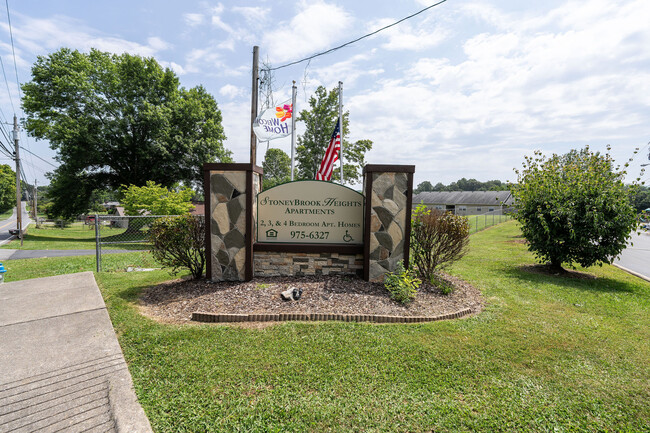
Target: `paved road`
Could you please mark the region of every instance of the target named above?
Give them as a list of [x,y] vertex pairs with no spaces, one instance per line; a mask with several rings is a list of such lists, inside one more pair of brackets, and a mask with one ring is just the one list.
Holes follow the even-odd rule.
[[620,258],[614,262],[615,264],[625,268],[643,276],[650,281],[650,231],[646,231],[639,234],[633,233],[630,242],[634,245],[629,245],[622,253]]
[[[16,212],[15,207],[12,216],[7,219],[0,222],[0,245],[7,243],[10,240],[14,238],[9,232],[10,229],[16,229]],[[22,226],[24,230],[32,221],[29,217],[29,215],[26,210],[26,202],[22,202]]]
[[131,379],[102,297],[91,272],[86,272],[0,284],[0,415],[0,431],[20,433],[35,432],[118,432],[151,433],[151,427],[134,393]]

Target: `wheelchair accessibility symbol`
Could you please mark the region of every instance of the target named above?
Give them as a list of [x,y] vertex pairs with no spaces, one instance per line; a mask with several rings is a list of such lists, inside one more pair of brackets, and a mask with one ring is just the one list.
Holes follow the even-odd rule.
[[346,232],[344,236],[343,235],[343,239],[345,242],[349,242],[353,240],[352,236],[348,233],[348,230],[346,230]]

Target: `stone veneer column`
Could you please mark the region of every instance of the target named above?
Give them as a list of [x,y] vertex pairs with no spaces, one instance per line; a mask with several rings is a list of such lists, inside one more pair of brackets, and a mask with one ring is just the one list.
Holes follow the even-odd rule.
[[383,282],[385,273],[394,271],[398,262],[402,259],[407,267],[409,260],[413,179],[414,165],[369,165],[364,166],[365,216],[364,245],[364,278],[369,281]]
[[261,187],[260,177],[262,172],[261,168],[248,164],[234,164],[208,163],[203,165],[204,175],[205,215],[206,227],[206,275],[209,280],[218,281],[247,281],[253,279],[254,200]]

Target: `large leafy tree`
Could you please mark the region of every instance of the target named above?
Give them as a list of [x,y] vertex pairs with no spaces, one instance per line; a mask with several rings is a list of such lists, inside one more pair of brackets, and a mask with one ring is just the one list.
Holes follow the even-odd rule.
[[[304,134],[298,137],[298,141],[296,149],[296,159],[298,163],[298,179],[314,179],[334,130],[338,117],[338,90],[334,89],[328,92],[323,86],[319,86],[309,100],[310,109],[301,111],[296,120],[305,122],[306,129]],[[343,135],[344,179],[345,183],[358,183],[361,179],[361,171],[365,163],[365,153],[372,148],[372,140],[359,140],[353,143],[348,141],[349,131],[349,112],[345,111],[343,115]],[[331,178],[336,181],[340,179],[340,170],[337,162]]]
[[8,210],[15,206],[16,206],[16,175],[9,165],[4,164],[0,166],[0,213]]
[[289,156],[285,152],[280,149],[274,148],[269,148],[266,152],[262,165],[264,173],[263,186],[265,190],[281,183],[289,182],[291,178],[291,161]]
[[69,216],[86,211],[93,190],[108,188],[115,190],[124,184],[141,186],[150,180],[168,187],[180,182],[189,185],[201,181],[201,163],[215,161],[230,162],[230,152],[223,148],[224,135],[221,123],[221,114],[213,97],[200,86],[189,89],[182,88],[176,75],[169,69],[164,69],[153,59],[126,54],[116,55],[92,49],[88,54],[64,48],[47,56],[39,56],[32,68],[32,80],[23,85],[23,108],[27,115],[25,126],[31,136],[49,141],[61,164],[50,176],[53,215]]
[[596,264],[609,263],[625,248],[626,242],[636,225],[636,215],[630,199],[635,189],[627,187],[622,183],[625,172],[615,168],[610,155],[591,152],[588,147],[581,150],[573,150],[564,155],[553,154],[549,159],[537,151],[533,157],[526,157],[522,171],[517,170],[518,183],[510,187],[516,203],[515,217],[521,224],[521,229],[530,249],[541,261],[549,263],[553,269],[561,270],[563,264],[572,265],[576,263],[586,267]]

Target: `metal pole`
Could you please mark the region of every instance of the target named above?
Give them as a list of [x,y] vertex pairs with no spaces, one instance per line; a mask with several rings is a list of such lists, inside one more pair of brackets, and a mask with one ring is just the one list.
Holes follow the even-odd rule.
[[295,79],[292,86],[292,124],[291,147],[291,173],[290,177],[291,181],[294,181],[295,157],[296,128],[296,109],[297,89]]
[[17,224],[18,236],[21,243],[21,247],[23,246],[22,223],[21,189],[20,176],[19,142],[19,131],[18,127],[17,118],[14,113],[14,129],[13,129],[15,149],[16,177],[16,194]]
[[342,185],[344,184],[343,169],[343,147],[344,137],[343,128],[342,105],[342,84],[344,84],[340,81],[338,82],[339,102],[339,119],[338,117],[341,138],[340,153],[339,157],[340,161],[340,181]]
[[96,268],[97,272],[101,272],[101,263],[100,242],[99,221],[99,219],[98,214],[95,214],[95,229],[96,251]]
[[258,78],[259,70],[259,46],[253,46],[253,58],[252,81],[251,113],[251,127],[250,150],[250,161],[254,166],[256,163],[256,155],[257,139],[253,129],[253,124],[257,116],[258,108],[258,94],[259,82]]
[[37,181],[35,178],[34,182],[33,201],[33,214],[35,223],[38,225],[37,206]]

